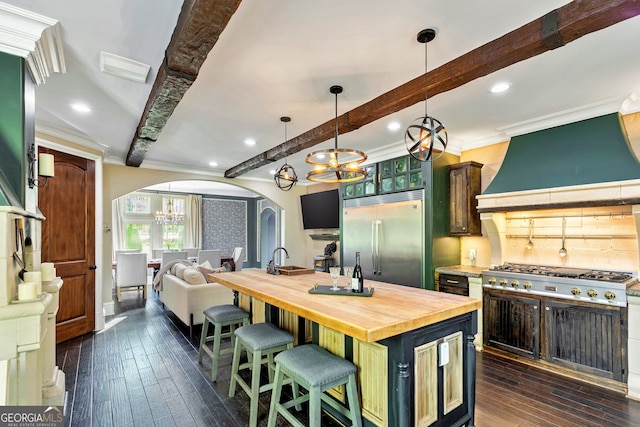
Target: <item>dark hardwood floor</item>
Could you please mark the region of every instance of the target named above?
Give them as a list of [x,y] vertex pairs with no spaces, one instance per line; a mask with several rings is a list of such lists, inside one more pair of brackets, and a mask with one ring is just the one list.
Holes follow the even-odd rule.
[[[155,295],[151,291],[146,305],[138,293],[124,293],[122,303],[116,303],[117,314],[107,319],[107,328],[98,333],[93,333],[59,344],[57,348],[57,364],[66,373],[66,387],[68,394],[65,425],[82,427],[95,426],[246,426],[248,419],[248,397],[240,390],[233,399],[228,397],[231,354],[222,356],[217,384],[210,381],[210,361],[206,356],[203,365],[197,363],[199,329],[191,341],[188,337],[188,329],[171,313],[163,310]],[[476,425],[480,427],[511,426],[531,427],[536,426],[640,426],[640,402],[627,399],[624,395],[486,353],[478,353],[477,380]],[[265,426],[270,393],[261,395],[259,425]],[[332,425],[327,418],[322,425]],[[288,425],[283,420],[278,425]]]

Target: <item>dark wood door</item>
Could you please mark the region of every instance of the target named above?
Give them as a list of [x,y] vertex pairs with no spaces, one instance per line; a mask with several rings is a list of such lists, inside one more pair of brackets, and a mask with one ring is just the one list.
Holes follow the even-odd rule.
[[534,359],[538,359],[540,355],[540,300],[536,298],[530,298],[493,290],[484,292],[483,308],[484,316],[484,344],[493,347]]
[[64,283],[60,291],[60,305],[57,317],[57,342],[61,342],[84,334],[93,330],[95,326],[95,168],[94,161],[41,147],[40,152],[52,153],[55,157],[55,178],[49,179],[47,185],[38,189],[38,206],[46,218],[42,226],[42,262],[54,262],[58,276],[63,279]]
[[544,301],[546,345],[546,360],[553,363],[583,372],[597,375],[626,383],[625,373],[626,369],[626,344],[627,337],[625,325],[626,308],[611,306],[602,306],[576,302]]

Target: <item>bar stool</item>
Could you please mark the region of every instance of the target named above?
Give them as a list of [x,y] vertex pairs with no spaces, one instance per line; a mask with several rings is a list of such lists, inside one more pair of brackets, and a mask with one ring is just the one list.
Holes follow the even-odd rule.
[[[249,314],[236,306],[231,304],[225,304],[210,307],[204,310],[204,321],[201,335],[198,362],[202,364],[203,354],[207,353],[212,359],[211,373],[212,380],[214,383],[217,379],[218,364],[220,355],[233,352],[234,334],[236,327],[249,324]],[[232,343],[231,347],[226,349],[220,350],[221,338],[230,338]],[[214,326],[214,335],[207,335],[210,323]],[[229,326],[231,331],[223,333],[222,330],[223,326]],[[207,343],[213,342],[213,346],[210,349]]]
[[[270,323],[258,323],[241,327],[235,330],[235,343],[229,391],[229,397],[234,397],[237,382],[250,398],[250,414],[249,427],[255,427],[257,423],[259,393],[272,389],[274,372],[274,354],[293,347],[293,336]],[[267,363],[269,383],[264,385],[260,386],[260,370],[263,363]],[[251,387],[239,376],[239,370],[251,369]],[[246,350],[249,362],[239,364],[242,348]],[[293,392],[297,394],[297,387]]]
[[[271,400],[267,427],[274,427],[278,412],[293,425],[299,427],[321,427],[321,402],[323,401],[350,419],[353,426],[362,427],[362,421],[356,382],[357,367],[345,359],[336,356],[316,344],[306,344],[282,352],[275,357],[276,366],[275,379]],[[294,391],[294,398],[288,402],[280,403],[282,387],[285,376],[293,380],[293,385],[297,384],[308,390],[307,394],[300,396]],[[346,384],[347,395],[349,406],[349,410],[323,392],[342,384]],[[300,423],[288,409],[309,400],[309,421],[307,425]]]

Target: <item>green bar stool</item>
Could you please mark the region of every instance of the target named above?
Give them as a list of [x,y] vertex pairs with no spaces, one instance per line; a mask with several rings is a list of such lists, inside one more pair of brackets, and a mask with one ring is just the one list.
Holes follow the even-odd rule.
[[[236,306],[231,304],[225,304],[210,307],[204,310],[204,321],[201,335],[198,362],[202,364],[203,354],[206,353],[210,356],[212,361],[211,372],[212,381],[216,382],[217,376],[219,359],[220,355],[233,352],[234,336],[234,332],[237,327],[249,324],[249,314]],[[232,343],[232,347],[222,350],[220,348],[222,338],[230,338]],[[214,325],[214,331],[213,335],[207,335],[210,323]],[[229,326],[229,332],[222,332],[223,326]],[[213,342],[212,349],[207,344],[211,342]]]
[[[293,425],[299,427],[321,427],[321,406],[323,401],[350,419],[352,426],[362,427],[362,421],[356,382],[357,367],[350,362],[334,355],[316,344],[306,344],[282,352],[275,357],[276,367],[275,377],[267,427],[274,427],[278,413]],[[301,396],[294,392],[294,398],[288,402],[280,403],[282,387],[285,377],[290,378],[294,385],[300,385],[309,392]],[[323,392],[342,384],[346,384],[346,388],[349,410]],[[295,405],[297,410],[299,404],[309,400],[309,423],[305,425],[299,422],[288,409]]]
[[[282,330],[270,323],[258,323],[240,327],[235,330],[235,342],[229,393],[229,397],[233,397],[235,393],[236,383],[250,396],[250,414],[249,427],[257,426],[259,393],[273,389],[274,367],[274,354],[293,347],[294,337],[287,332]],[[260,386],[260,373],[261,365],[267,363],[269,383],[264,385]],[[251,387],[239,376],[239,370],[251,369]],[[240,355],[243,349],[247,351],[248,362],[240,364]],[[293,391],[296,396],[298,391],[296,386]]]

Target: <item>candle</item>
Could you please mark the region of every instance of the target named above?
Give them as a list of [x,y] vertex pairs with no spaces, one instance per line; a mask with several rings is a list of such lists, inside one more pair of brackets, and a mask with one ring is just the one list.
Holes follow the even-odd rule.
[[39,295],[42,293],[42,283],[41,276],[42,278],[42,273],[38,271],[39,272],[25,272],[23,278],[24,276],[24,282],[32,282],[36,283],[36,294]]
[[41,280],[47,282],[52,281],[55,279],[56,275],[56,271],[54,267],[54,263],[47,262],[41,264]]
[[39,175],[47,177],[55,177],[54,168],[54,157],[52,154],[41,153],[39,156]]
[[33,282],[26,282],[18,285],[18,300],[26,300],[35,299],[37,296],[37,284]]

